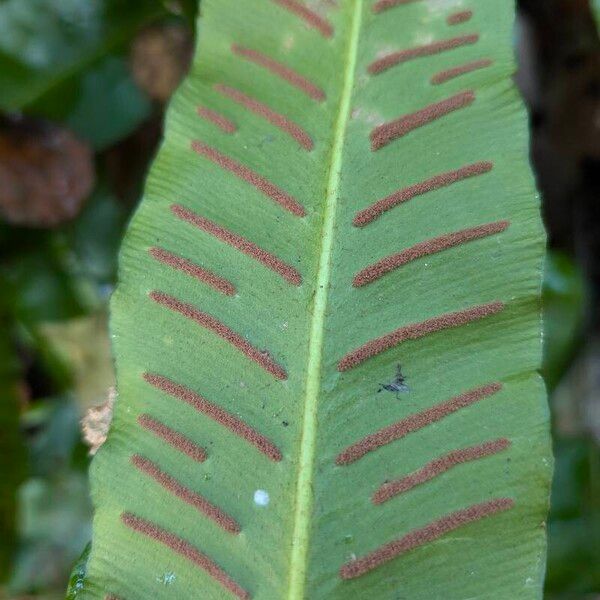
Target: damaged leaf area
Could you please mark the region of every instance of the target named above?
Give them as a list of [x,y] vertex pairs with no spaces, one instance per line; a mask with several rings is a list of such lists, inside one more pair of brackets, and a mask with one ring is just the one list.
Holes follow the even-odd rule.
[[511,8],[495,1],[344,0],[306,3],[294,0],[205,0],[202,4],[199,41],[190,75],[176,94],[168,113],[165,141],[151,171],[143,202],[130,226],[121,254],[120,281],[112,303],[112,330],[117,369],[118,400],[110,433],[94,459],[92,481],[96,511],[92,548],[78,598],[161,598],[331,600],[386,598],[457,599],[484,597],[533,599],[541,596],[545,548],[544,524],[552,464],[545,393],[537,372],[541,359],[539,300],[544,237],[528,161],[525,113],[512,83]]
[[114,408],[114,404],[116,397],[116,391],[114,387],[109,390],[107,400],[101,405],[92,407],[87,410],[81,424],[84,441],[89,447],[89,454],[94,455],[106,440],[112,419]]

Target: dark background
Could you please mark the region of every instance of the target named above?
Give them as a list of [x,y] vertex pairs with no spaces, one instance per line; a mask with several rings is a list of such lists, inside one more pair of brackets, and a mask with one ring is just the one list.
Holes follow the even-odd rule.
[[[91,511],[87,475],[90,449],[101,443],[110,418],[113,377],[107,322],[107,303],[116,281],[116,257],[126,223],[140,197],[144,177],[160,140],[163,108],[189,66],[193,45],[196,0],[94,0],[0,0],[0,474],[0,583],[0,598],[63,598],[72,569],[91,538]],[[548,529],[549,552],[546,596],[550,599],[600,599],[600,590],[600,266],[600,44],[589,0],[520,0],[515,39],[520,68],[515,77],[529,109],[532,138],[532,163],[542,196],[551,245],[547,261],[543,293],[545,349],[543,371],[551,396],[556,467]],[[74,569],[69,597],[76,598],[78,572]]]

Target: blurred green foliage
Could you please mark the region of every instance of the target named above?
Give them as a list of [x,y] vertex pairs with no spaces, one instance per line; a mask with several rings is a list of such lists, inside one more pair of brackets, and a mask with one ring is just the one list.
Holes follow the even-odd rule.
[[552,508],[548,524],[549,548],[546,587],[548,599],[565,599],[596,598],[600,587],[600,516],[598,506],[600,499],[598,484],[600,473],[600,462],[598,458],[598,447],[593,441],[582,438],[566,439],[556,435],[554,449],[556,458],[552,497]]
[[560,386],[574,385],[569,379],[569,372],[582,350],[582,337],[584,297],[584,282],[573,261],[566,255],[556,252],[549,252],[546,265],[543,294],[544,310],[544,353],[543,374],[549,391],[553,420],[555,467],[551,498],[551,509],[548,521],[548,558],[546,584],[546,600],[572,600],[597,597],[600,587],[600,459],[597,442],[582,428],[561,422],[568,419],[578,407],[570,407],[566,413],[558,410],[556,389]]
[[544,348],[543,375],[549,390],[553,391],[565,373],[577,350],[583,316],[584,294],[584,283],[572,260],[567,255],[557,252],[550,252],[546,260],[543,292],[544,310],[544,335],[545,343]]
[[[114,142],[132,133],[140,123],[149,117],[152,109],[150,101],[133,82],[125,60],[116,56],[107,56],[81,77],[77,101],[66,116],[65,124],[87,141],[98,151],[104,150]],[[102,98],[102,102],[98,102],[98,98]]]
[[[13,563],[12,550],[15,544],[17,534],[15,520],[17,498],[14,492],[25,478],[26,470],[24,445],[20,435],[19,422],[19,406],[17,370],[16,358],[13,354],[9,335],[0,336],[0,472],[2,476],[0,480],[0,582],[6,578]],[[9,333],[11,325],[8,313],[0,296],[0,330]]]
[[38,402],[24,415],[23,426],[29,433],[29,454],[30,468],[29,477],[19,491],[19,522],[20,544],[11,578],[11,589],[16,593],[39,593],[64,588],[66,575],[88,541],[91,534],[91,507],[87,486],[87,459],[79,438],[79,423],[80,415],[77,403],[67,396]]
[[81,86],[91,65],[122,47],[140,26],[165,14],[166,7],[157,0],[138,0],[124,3],[118,0],[100,0],[93,2],[86,0],[5,0],[0,5],[0,60],[7,65],[0,70],[0,87],[3,91],[0,107],[7,112],[32,107],[37,114],[57,119],[70,113],[79,95],[73,89]]
[[4,0],[0,5],[0,110],[9,112],[20,111],[64,123],[96,149],[101,150],[129,134],[147,118],[151,111],[151,103],[134,84],[123,55],[131,39],[142,26],[181,14],[194,23],[197,2],[190,0],[136,0],[132,2],[112,0]]

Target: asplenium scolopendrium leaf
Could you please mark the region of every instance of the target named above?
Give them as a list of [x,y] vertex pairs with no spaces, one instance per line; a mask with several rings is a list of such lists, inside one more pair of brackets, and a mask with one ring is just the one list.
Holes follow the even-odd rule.
[[[251,598],[266,600],[540,598],[544,566],[544,522],[551,465],[544,390],[536,371],[540,362],[539,296],[543,235],[528,162],[525,115],[512,83],[511,10],[507,2],[352,0],[204,0],[194,68],[169,109],[164,144],[150,175],[144,200],[128,232],[121,257],[121,280],[112,305],[119,394],[111,435],[93,465],[93,491],[97,508],[89,570],[81,593],[83,598]],[[398,363],[410,391],[394,390]]]

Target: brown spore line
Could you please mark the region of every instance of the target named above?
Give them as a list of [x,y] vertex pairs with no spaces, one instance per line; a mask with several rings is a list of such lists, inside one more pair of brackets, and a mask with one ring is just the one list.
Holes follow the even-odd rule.
[[372,12],[376,13],[380,13],[386,10],[399,6],[410,4],[416,2],[423,0],[377,0],[373,5]]
[[169,427],[147,414],[142,414],[137,419],[140,426],[149,431],[168,444],[172,447],[198,462],[204,462],[207,457],[205,449],[201,447],[185,436]]
[[264,68],[276,76],[285,81],[299,90],[309,97],[320,102],[324,101],[326,97],[325,92],[319,87],[293,69],[256,50],[243,47],[234,43],[231,47],[233,53],[246,59]]
[[212,221],[178,204],[171,205],[171,210],[176,216],[234,248],[262,264],[269,269],[282,277],[292,285],[299,286],[302,282],[302,278],[299,272],[293,267],[289,265],[274,255],[256,245],[245,238],[234,233],[218,225]]
[[504,306],[503,302],[497,301],[438,316],[422,322],[402,327],[366,343],[345,355],[338,363],[338,371],[346,371],[352,369],[368,359],[409,340],[416,340],[440,331],[460,327],[496,314],[503,310]]
[[168,294],[158,291],[154,291],[149,294],[151,299],[157,303],[195,322],[202,327],[216,334],[236,348],[252,361],[279,380],[287,380],[287,374],[284,368],[273,360],[268,353],[259,350],[254,347],[243,337],[224,324],[205,312],[199,310],[192,305],[181,301]]
[[197,493],[188,488],[171,476],[159,468],[155,463],[144,457],[136,454],[131,457],[131,463],[139,470],[152,478],[162,487],[167,491],[195,508],[218,525],[220,527],[229,533],[238,534],[241,530],[240,526],[232,517]]
[[235,295],[236,289],[232,283],[209,270],[202,267],[184,258],[174,254],[162,248],[153,247],[149,249],[150,255],[158,261],[168,266],[185,273],[208,285],[214,289],[226,295],[231,296]]
[[200,106],[197,110],[198,115],[205,120],[215,125],[225,133],[232,134],[237,131],[237,127],[234,122],[224,116],[218,112],[209,108]]
[[379,487],[372,497],[373,503],[377,505],[381,504],[400,494],[407,492],[417,486],[427,482],[460,465],[496,454],[506,449],[510,446],[509,440],[503,438],[456,450],[433,460],[420,469],[400,479],[385,483]]
[[235,435],[243,439],[255,447],[271,460],[277,462],[282,460],[281,452],[270,440],[255,430],[239,418],[231,414],[222,408],[209,401],[199,394],[182,385],[177,383],[166,377],[151,373],[144,373],[144,380],[154,387],[185,403],[227,429]]
[[489,59],[483,59],[479,60],[473,61],[452,68],[441,71],[431,77],[431,83],[434,85],[438,85],[446,82],[460,76],[491,66],[494,62]]
[[200,568],[226,589],[242,600],[250,600],[252,595],[238,584],[220,567],[211,559],[187,541],[152,522],[131,513],[126,512],[121,515],[121,520],[126,527],[162,544]]
[[306,25],[318,31],[323,36],[330,39],[333,35],[334,31],[332,24],[313,10],[309,9],[306,5],[296,0],[272,0],[277,4],[298,17],[304,21]]
[[301,204],[288,194],[262,176],[213,148],[195,139],[191,144],[192,150],[198,154],[206,158],[221,168],[231,173],[240,179],[248,183],[254,187],[277,204],[292,214],[301,217],[305,216],[305,209]]
[[424,428],[460,410],[468,407],[497,393],[502,389],[502,385],[496,381],[483,386],[470,390],[427,409],[404,418],[389,426],[383,428],[363,438],[344,449],[336,458],[336,464],[340,466],[351,464],[369,453],[397,440],[401,439],[411,433]]
[[486,517],[511,509],[514,505],[514,501],[509,498],[499,498],[473,505],[464,509],[458,510],[438,519],[423,527],[414,530],[400,538],[384,545],[365,556],[349,562],[343,565],[340,570],[340,578],[345,579],[352,579],[363,575],[371,571],[402,554],[436,540],[440,538],[447,533],[453,531],[470,523],[478,521]]
[[306,150],[310,151],[315,147],[312,139],[304,129],[285,116],[275,111],[265,104],[234,88],[223,84],[215,84],[215,90],[264,119],[297,141],[300,146]]
[[446,20],[448,25],[457,25],[469,21],[472,17],[474,13],[470,10],[464,10],[453,13],[448,16]]
[[479,34],[468,34],[434,42],[427,44],[389,53],[374,61],[367,68],[370,74],[375,75],[387,70],[387,69],[414,59],[438,54],[455,49],[460,47],[477,43],[479,39]]
[[371,142],[371,150],[377,151],[391,142],[406,135],[412,131],[431,123],[458,110],[465,108],[472,104],[475,100],[475,93],[471,90],[459,93],[446,99],[429,105],[415,112],[406,115],[377,127],[372,131],[370,136]]
[[386,257],[360,271],[353,279],[353,287],[361,287],[373,282],[388,273],[411,262],[467,243],[476,240],[494,235],[505,231],[509,225],[509,221],[499,221],[470,228],[447,234],[418,243],[407,249],[395,254]]
[[358,212],[353,220],[353,224],[358,227],[365,226],[380,217],[383,213],[400,204],[408,201],[418,196],[426,194],[469,178],[484,174],[492,170],[494,164],[486,160],[467,165],[457,169],[436,175],[426,180],[401,189],[381,199],[364,209]]

